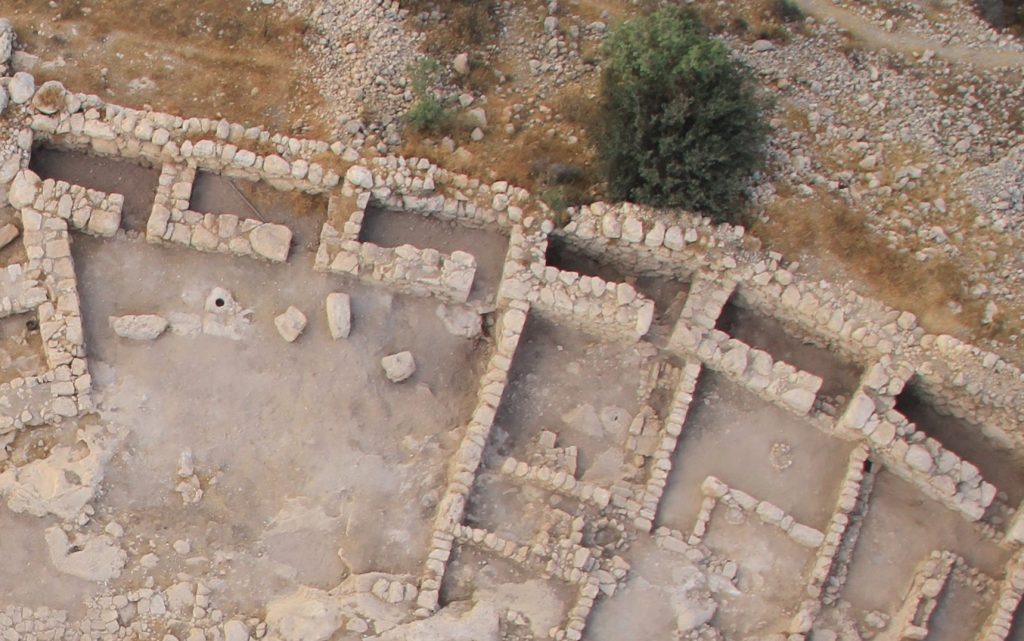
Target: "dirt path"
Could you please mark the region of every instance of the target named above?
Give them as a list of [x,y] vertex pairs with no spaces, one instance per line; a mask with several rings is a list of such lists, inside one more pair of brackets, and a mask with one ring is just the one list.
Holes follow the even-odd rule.
[[1024,67],[1024,53],[987,48],[971,48],[963,46],[949,46],[928,38],[905,32],[891,33],[876,25],[869,20],[853,12],[835,5],[829,0],[793,0],[803,12],[820,20],[834,19],[837,25],[845,30],[871,48],[882,48],[901,53],[921,53],[927,50],[934,51],[936,56],[951,62],[969,64],[979,68],[990,69],[1001,67]]

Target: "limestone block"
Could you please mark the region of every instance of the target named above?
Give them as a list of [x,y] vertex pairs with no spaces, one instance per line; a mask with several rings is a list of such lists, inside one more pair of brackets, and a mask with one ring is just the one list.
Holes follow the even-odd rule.
[[329,329],[331,334],[334,339],[345,338],[349,336],[351,328],[351,306],[349,294],[336,292],[328,295],[326,299],[326,310]]
[[16,104],[23,104],[29,101],[35,92],[36,87],[34,77],[26,72],[16,72],[8,84],[8,91],[11,101]]
[[54,114],[63,109],[66,103],[65,101],[66,91],[63,85],[59,81],[51,80],[44,82],[35,94],[32,100],[32,105],[39,111],[45,114]]
[[118,336],[129,339],[143,341],[153,340],[160,336],[168,326],[167,320],[160,316],[151,314],[135,315],[113,316],[109,317],[110,326]]
[[15,177],[8,191],[8,198],[12,207],[19,209],[32,206],[39,192],[41,185],[41,180],[35,173],[29,170],[21,170]]
[[347,182],[355,186],[367,189],[372,189],[374,185],[374,178],[372,173],[368,168],[358,165],[353,165],[346,173],[345,178]]
[[381,358],[381,365],[384,370],[386,376],[391,382],[398,383],[407,380],[415,373],[416,367],[413,355],[408,351],[404,351]]
[[283,225],[271,223],[263,223],[250,232],[249,239],[252,249],[256,254],[275,262],[285,262],[288,256],[292,235],[291,229]]
[[275,325],[279,333],[284,340],[288,342],[294,342],[306,327],[307,319],[305,315],[294,306],[289,306],[287,310],[275,318]]
[[120,212],[103,209],[93,209],[88,221],[87,228],[90,233],[103,237],[109,237],[114,236],[120,226],[121,218]]

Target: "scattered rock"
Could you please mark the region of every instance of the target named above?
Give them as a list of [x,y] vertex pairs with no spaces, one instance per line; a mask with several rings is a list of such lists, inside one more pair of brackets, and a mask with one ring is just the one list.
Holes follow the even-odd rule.
[[44,537],[48,547],[51,561],[56,569],[64,573],[89,581],[106,581],[119,577],[127,559],[127,553],[115,544],[114,540],[109,535],[101,535],[93,537],[80,537],[72,544],[64,531],[59,526],[52,526],[45,531]]
[[109,317],[109,323],[115,334],[123,338],[141,341],[148,341],[156,339],[164,332],[168,325],[167,320],[161,316],[150,314],[136,315],[113,316]]
[[288,342],[294,342],[305,328],[307,323],[307,318],[302,312],[293,306],[289,306],[287,310],[275,318],[275,325],[279,333],[284,340]]
[[351,304],[349,294],[335,292],[328,295],[326,299],[326,309],[329,329],[333,339],[346,338],[350,335],[351,327]]
[[381,365],[385,372],[386,377],[392,382],[397,383],[407,380],[414,374],[416,367],[413,355],[408,350],[387,356],[381,359]]
[[761,39],[754,42],[752,46],[753,50],[757,52],[766,52],[775,50],[775,44],[768,40]]
[[453,61],[453,68],[456,73],[463,76],[468,74],[470,70],[469,57],[467,53],[461,53],[456,55]]

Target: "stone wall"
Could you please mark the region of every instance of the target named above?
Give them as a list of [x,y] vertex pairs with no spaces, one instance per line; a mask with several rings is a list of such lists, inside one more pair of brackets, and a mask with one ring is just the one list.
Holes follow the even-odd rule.
[[284,225],[268,223],[253,219],[242,219],[232,214],[199,213],[189,209],[196,171],[194,166],[166,161],[162,167],[151,214],[146,225],[146,241],[152,243],[171,243],[186,246],[201,251],[222,253],[266,259],[275,262],[285,262],[289,254],[292,235],[291,230]]

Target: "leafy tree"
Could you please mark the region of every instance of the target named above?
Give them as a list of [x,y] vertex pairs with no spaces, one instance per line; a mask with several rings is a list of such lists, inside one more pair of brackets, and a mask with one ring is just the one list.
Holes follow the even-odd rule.
[[705,211],[720,221],[730,220],[748,177],[762,165],[768,128],[762,114],[768,103],[758,95],[750,70],[732,57],[726,45],[708,37],[695,14],[670,7],[626,22],[611,34],[605,48],[607,62],[603,73],[600,149],[612,197],[661,206],[679,206]]

